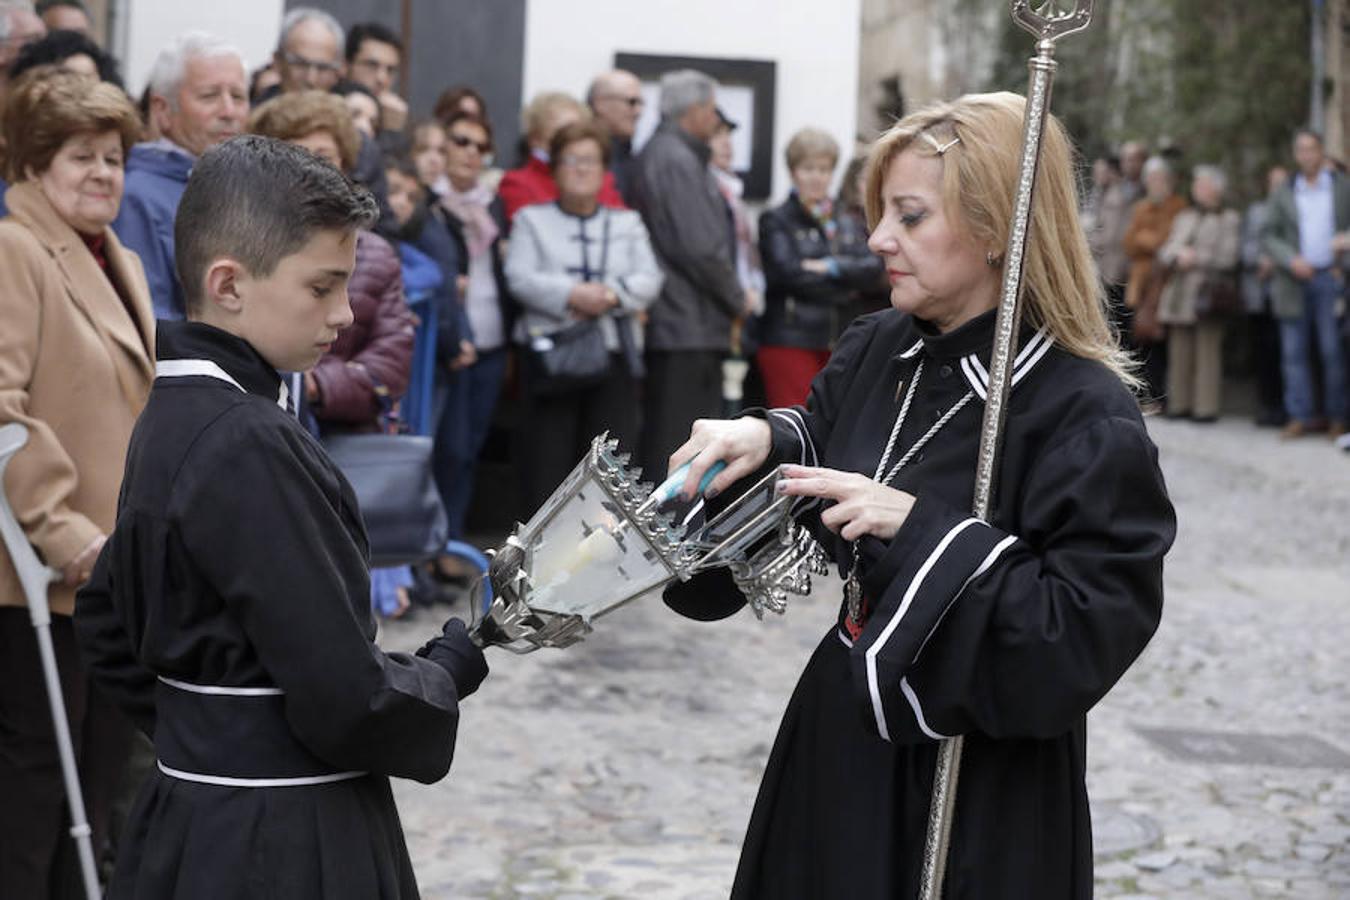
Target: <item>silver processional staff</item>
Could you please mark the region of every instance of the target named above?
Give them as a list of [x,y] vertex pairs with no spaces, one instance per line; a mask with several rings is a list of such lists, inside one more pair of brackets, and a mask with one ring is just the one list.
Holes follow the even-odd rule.
[[[1053,77],[1058,64],[1054,59],[1055,41],[1086,29],[1091,24],[1093,0],[1012,0],[1011,10],[1014,21],[1037,38],[1036,54],[1029,62],[1030,74],[1017,191],[1007,247],[990,367],[989,390],[983,418],[976,472],[973,511],[978,518],[988,521],[994,485],[1021,314],[1021,292],[1025,245],[1030,222],[1043,131],[1048,113]],[[963,742],[959,735],[942,742],[935,773],[920,888],[922,900],[937,900],[941,897],[952,827]]]

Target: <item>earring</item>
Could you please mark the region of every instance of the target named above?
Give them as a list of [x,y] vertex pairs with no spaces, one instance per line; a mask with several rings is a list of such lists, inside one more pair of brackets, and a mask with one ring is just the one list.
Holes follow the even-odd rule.
[[986,262],[989,267],[993,268],[997,268],[1001,266],[1003,261],[1003,254],[996,255],[991,251],[986,253]]

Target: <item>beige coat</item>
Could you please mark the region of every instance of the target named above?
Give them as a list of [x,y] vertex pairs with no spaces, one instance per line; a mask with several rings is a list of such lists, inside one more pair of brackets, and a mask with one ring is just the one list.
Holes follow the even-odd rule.
[[1157,252],[1168,238],[1174,219],[1187,205],[1185,199],[1173,193],[1158,204],[1147,198],[1139,200],[1134,207],[1130,223],[1126,230],[1122,243],[1130,264],[1125,299],[1127,307],[1137,310],[1152,272]]
[[1196,297],[1206,276],[1216,273],[1230,273],[1233,278],[1233,286],[1236,291],[1236,270],[1239,259],[1241,220],[1236,210],[1226,209],[1206,214],[1193,207],[1180,213],[1175,220],[1167,241],[1158,253],[1158,260],[1165,265],[1174,266],[1182,250],[1188,247],[1196,253],[1195,265],[1186,271],[1176,268],[1161,297],[1158,318],[1164,324],[1191,325],[1197,321]]
[[[134,424],[147,399],[154,373],[154,323],[148,287],[140,261],[107,227],[105,251],[111,276],[121,285],[135,311],[135,321],[79,235],[62,220],[33,182],[12,185],[5,197],[10,213],[0,224],[0,425],[18,422],[29,428],[28,444],[15,455],[5,475],[4,490],[27,535],[46,563],[58,569],[72,561],[93,539],[112,530],[129,439]],[[0,606],[27,605],[8,553],[0,546]],[[48,593],[52,612],[70,615],[73,609],[74,590],[55,583]]]

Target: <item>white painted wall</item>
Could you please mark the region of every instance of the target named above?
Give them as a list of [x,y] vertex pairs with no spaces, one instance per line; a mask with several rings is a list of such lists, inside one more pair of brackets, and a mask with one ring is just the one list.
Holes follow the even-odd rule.
[[853,151],[855,133],[860,17],[860,0],[650,0],[529,0],[527,11],[523,100],[544,89],[560,89],[582,97],[593,75],[610,67],[616,52],[771,60],[777,63],[773,200],[782,199],[790,185],[782,151],[795,130],[810,125],[828,130],[842,146],[841,170]]
[[242,52],[250,72],[266,60],[275,48],[284,7],[283,0],[124,0],[119,6],[119,26],[113,42],[123,63],[126,83],[132,97],[138,97],[145,86],[151,66],[160,50],[177,35],[190,30],[203,30],[230,41]]

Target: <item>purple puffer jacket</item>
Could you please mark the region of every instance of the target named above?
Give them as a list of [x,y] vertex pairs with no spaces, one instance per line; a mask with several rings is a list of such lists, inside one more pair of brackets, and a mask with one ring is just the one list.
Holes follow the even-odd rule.
[[312,370],[319,387],[319,401],[310,406],[323,431],[377,431],[381,406],[376,394],[377,385],[387,389],[390,402],[400,399],[409,385],[414,339],[414,318],[405,301],[399,255],[386,240],[370,232],[359,231],[355,264],[348,290],[355,321],[340,333],[332,348]]

